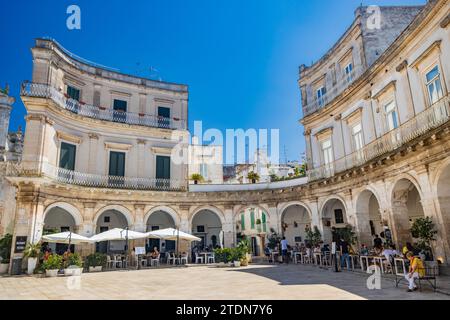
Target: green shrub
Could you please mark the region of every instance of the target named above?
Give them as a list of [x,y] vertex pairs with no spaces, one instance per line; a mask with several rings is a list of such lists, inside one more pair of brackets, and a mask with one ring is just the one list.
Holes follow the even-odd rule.
[[5,238],[0,239],[0,255],[2,262],[0,263],[9,263],[10,261],[11,254],[12,240],[13,236],[11,234],[7,234],[3,237]]
[[221,262],[228,263],[232,261],[232,249],[228,248],[219,249],[221,248],[214,250],[215,256],[215,260],[220,263]]
[[53,254],[48,256],[48,259],[43,262],[43,266],[44,270],[54,270],[58,269],[59,271],[63,265],[63,257],[56,254]]
[[317,226],[314,226],[313,230],[310,230],[312,229],[308,227],[304,230],[306,231],[306,235],[305,239],[310,245],[315,247],[316,246],[321,242],[322,238],[321,239],[321,234]]
[[34,244],[30,243],[27,243],[27,244],[24,251],[24,257],[33,258],[37,258],[40,256],[41,250],[41,244],[39,243]]
[[70,253],[64,263],[65,267],[66,268],[72,266],[76,266],[80,268],[83,266],[83,262],[81,256],[77,253]]
[[105,254],[99,253],[95,253],[86,257],[86,265],[89,267],[96,267],[100,266],[105,267],[106,265],[107,260],[107,256]]

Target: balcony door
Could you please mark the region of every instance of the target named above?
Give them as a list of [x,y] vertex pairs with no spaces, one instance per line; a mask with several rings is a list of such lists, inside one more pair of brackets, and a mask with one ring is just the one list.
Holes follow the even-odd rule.
[[109,171],[109,184],[112,185],[123,185],[124,183],[125,169],[125,153],[121,152],[116,152],[112,151],[110,152]]
[[80,90],[76,88],[71,86],[67,86],[67,88],[66,95],[68,99],[66,102],[66,108],[71,111],[75,113],[78,113],[80,108],[79,104],[80,98]]
[[158,107],[158,127],[163,128],[169,128],[170,126],[170,116],[171,118],[170,112],[170,108],[166,107]]
[[170,174],[171,176],[170,167],[171,161],[170,157],[166,156],[157,156],[156,159],[156,171],[157,187],[169,187],[170,185]]
[[113,121],[125,123],[126,122],[127,114],[126,115],[127,109],[127,101],[122,100],[114,99],[113,106]]
[[67,180],[73,180],[73,173],[75,170],[76,149],[75,145],[64,142],[61,142],[60,152],[59,165],[60,170],[58,170],[58,177]]

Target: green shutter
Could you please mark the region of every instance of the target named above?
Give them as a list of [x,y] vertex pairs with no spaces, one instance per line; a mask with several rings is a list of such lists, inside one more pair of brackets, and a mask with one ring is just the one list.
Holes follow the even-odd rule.
[[124,177],[125,175],[125,153],[119,152],[110,152],[110,156],[109,173],[110,176]]
[[171,163],[170,157],[162,156],[157,156],[156,159],[156,179],[170,179],[170,161]]
[[251,229],[255,229],[255,213],[253,209],[250,214],[251,222]]
[[243,212],[241,215],[241,228],[243,232],[245,229],[245,216]]
[[65,169],[73,171],[75,170],[76,147],[77,146],[63,142],[61,144],[60,156],[60,160],[59,167]]
[[266,222],[266,215],[263,211],[262,216],[263,231],[265,232],[267,231]]

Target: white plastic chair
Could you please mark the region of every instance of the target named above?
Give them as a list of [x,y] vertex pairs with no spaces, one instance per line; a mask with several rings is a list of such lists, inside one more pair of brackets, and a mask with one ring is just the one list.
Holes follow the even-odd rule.
[[160,254],[158,254],[157,258],[151,258],[150,265],[153,266],[157,266],[157,268],[160,264]]
[[188,258],[189,256],[187,252],[185,255],[184,253],[181,257],[181,264],[188,264]]
[[195,262],[196,264],[200,262],[202,265],[204,262],[204,258],[198,255],[198,253],[195,253]]
[[173,255],[170,253],[166,253],[167,257],[167,263],[168,265],[175,261],[175,256],[171,256]]
[[210,253],[207,257],[207,263],[215,263],[215,255],[213,252],[211,255]]

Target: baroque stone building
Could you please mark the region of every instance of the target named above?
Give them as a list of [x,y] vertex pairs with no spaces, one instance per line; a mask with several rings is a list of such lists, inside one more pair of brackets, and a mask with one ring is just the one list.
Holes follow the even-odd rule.
[[[353,226],[361,243],[371,243],[373,234],[391,230],[394,243],[400,246],[411,240],[410,223],[419,216],[430,216],[439,230],[433,248],[435,256],[444,266],[450,264],[450,111],[448,93],[450,83],[449,0],[432,0],[422,7],[403,7],[359,8],[351,26],[326,55],[310,67],[300,66],[300,83],[309,169],[306,178],[271,183],[231,185],[189,185],[186,165],[175,161],[173,152],[188,133],[186,129],[188,91],[186,86],[143,79],[123,74],[85,61],[69,53],[53,40],[38,39],[33,50],[33,80],[23,84],[21,95],[27,109],[27,127],[21,164],[2,163],[3,193],[15,194],[13,215],[2,219],[0,232],[13,231],[14,237],[27,236],[29,241],[38,241],[46,229],[72,230],[87,236],[116,226],[141,231],[172,227],[201,236],[205,245],[215,244],[223,234],[224,246],[233,246],[241,235],[249,234],[260,249],[271,229],[286,236],[291,244],[304,238],[305,226],[318,226],[325,241],[331,240],[331,227]],[[111,243],[95,248],[106,251],[120,250],[124,245]],[[171,250],[173,243],[159,244],[164,249]],[[76,247],[85,254],[93,247]]]

